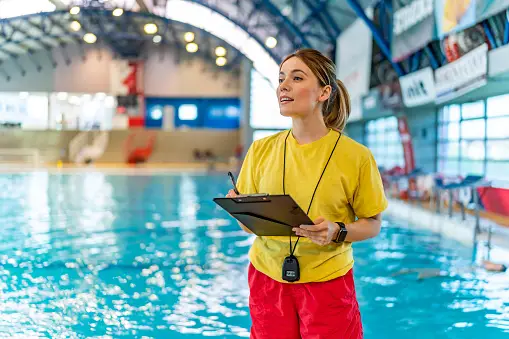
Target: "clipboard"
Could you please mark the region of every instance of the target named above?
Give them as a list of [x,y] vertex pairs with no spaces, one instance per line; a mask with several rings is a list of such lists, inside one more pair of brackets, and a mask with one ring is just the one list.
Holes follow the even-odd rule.
[[256,194],[252,195],[243,195],[233,198],[214,198],[213,201],[229,213],[236,219],[258,236],[297,236],[292,230],[293,227],[298,227],[303,224],[313,225],[313,223],[307,215],[293,199],[290,195],[279,195]]

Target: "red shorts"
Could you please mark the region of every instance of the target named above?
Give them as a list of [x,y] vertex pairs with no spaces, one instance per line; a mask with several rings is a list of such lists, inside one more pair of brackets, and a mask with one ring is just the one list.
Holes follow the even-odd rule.
[[249,304],[252,322],[251,338],[260,339],[363,339],[363,332],[360,314],[356,296],[352,270],[344,276],[325,282],[288,284],[278,282],[258,271],[250,263],[248,275],[250,291]]

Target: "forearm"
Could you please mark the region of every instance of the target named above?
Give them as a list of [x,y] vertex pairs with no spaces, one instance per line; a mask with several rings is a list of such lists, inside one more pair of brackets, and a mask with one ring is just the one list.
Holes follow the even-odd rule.
[[347,230],[347,235],[344,241],[350,242],[354,242],[363,241],[374,237],[378,235],[380,231],[381,227],[381,215],[379,215],[369,218],[363,218],[351,223],[345,225]]

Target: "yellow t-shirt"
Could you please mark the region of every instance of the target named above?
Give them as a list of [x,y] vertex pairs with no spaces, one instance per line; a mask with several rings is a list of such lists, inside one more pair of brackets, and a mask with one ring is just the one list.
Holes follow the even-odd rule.
[[[364,146],[346,136],[342,135],[315,194],[309,214],[312,221],[321,216],[328,220],[349,223],[355,221],[355,217],[366,218],[374,216],[385,210],[388,204],[379,172],[375,161],[370,151]],[[309,144],[299,145],[291,132],[287,140],[285,186],[286,191],[306,213],[315,188],[339,135],[338,131],[330,130],[327,135]],[[285,140],[288,130],[254,142],[248,151],[238,178],[238,189],[243,194],[263,193],[274,194],[283,194],[282,180],[283,174],[283,153]],[[294,254],[298,259],[300,267],[300,283],[327,281],[345,275],[352,267],[354,262],[351,243],[333,244],[322,246],[312,243],[308,238],[301,238]],[[257,236],[249,252],[250,261],[257,270],[280,282],[285,282],[282,278],[282,266],[284,258],[289,255],[289,237]],[[297,238],[292,238],[293,245]]]

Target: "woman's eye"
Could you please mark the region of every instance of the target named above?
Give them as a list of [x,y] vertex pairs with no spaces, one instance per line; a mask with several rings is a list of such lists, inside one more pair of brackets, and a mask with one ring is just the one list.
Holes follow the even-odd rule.
[[294,80],[299,81],[303,79],[300,77],[294,77]]
[[283,79],[279,79],[279,80],[280,85],[283,81]]

